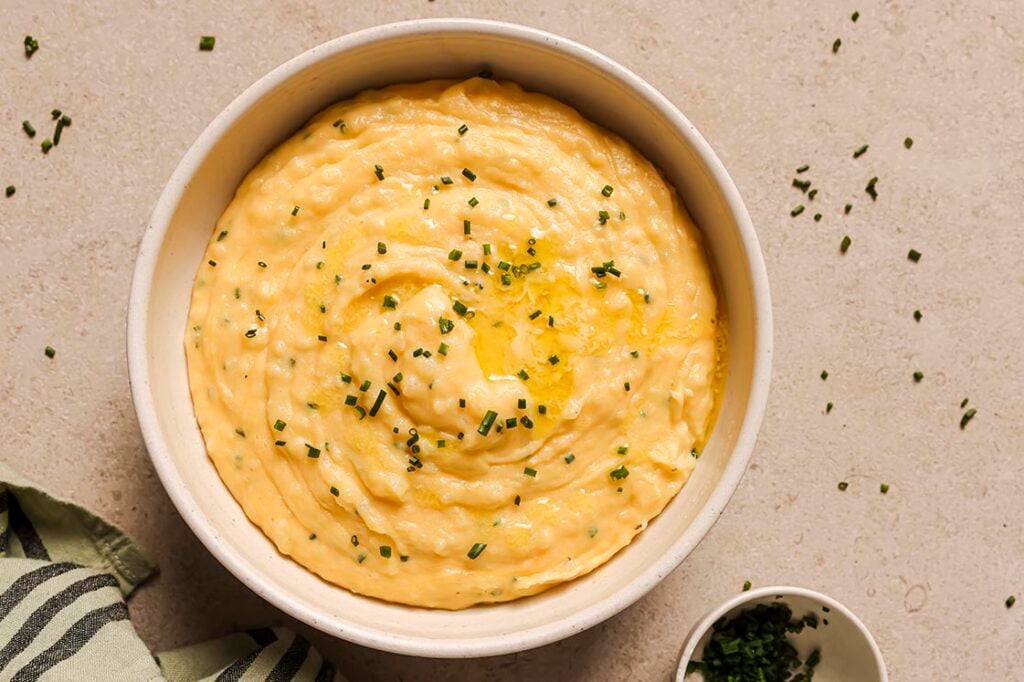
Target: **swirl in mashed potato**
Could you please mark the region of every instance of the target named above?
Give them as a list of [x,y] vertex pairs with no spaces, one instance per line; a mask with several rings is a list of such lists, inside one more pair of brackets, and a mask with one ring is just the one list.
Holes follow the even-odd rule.
[[723,357],[715,288],[697,230],[668,184],[633,148],[564,105],[510,83],[476,78],[465,82],[436,81],[366,92],[319,114],[250,172],[218,222],[194,286],[186,343],[192,397],[209,455],[243,510],[284,553],[326,579],[360,594],[407,604],[454,609],[527,596],[590,572],[628,544],[686,483],[711,426]]

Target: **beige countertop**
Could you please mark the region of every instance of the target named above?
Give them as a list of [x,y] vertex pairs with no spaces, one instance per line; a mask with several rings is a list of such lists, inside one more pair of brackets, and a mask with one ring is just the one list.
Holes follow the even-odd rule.
[[[0,1],[0,186],[16,185],[16,195],[0,199],[0,376],[3,460],[119,523],[149,550],[163,569],[129,604],[137,629],[154,648],[169,648],[244,627],[288,620],[237,582],[195,541],[164,493],[146,454],[132,410],[125,360],[125,308],[135,252],[150,209],[184,151],[216,113],[247,85],[283,61],[327,39],[378,23],[419,17],[480,16],[529,24],[569,36],[607,53],[660,88],[704,133],[729,169],[746,201],[766,255],[774,302],[776,354],[768,411],[750,469],[720,521],[685,564],[633,608],[582,635],[535,651],[484,660],[438,661],[384,654],[313,634],[313,640],[355,680],[521,679],[665,680],[673,669],[679,645],[697,618],[743,585],[792,584],[821,589],[852,607],[876,634],[894,680],[1018,679],[1024,658],[1024,603],[1008,611],[1003,600],[1024,590],[1024,230],[1024,4],[1016,0],[669,2],[464,1],[187,3],[86,1],[61,3]],[[53,131],[48,112],[56,106],[74,118],[59,147],[43,156],[38,143]],[[812,203],[791,185],[794,169],[804,163],[820,192]],[[37,37],[42,48],[28,61],[21,50],[25,33]],[[964,397],[978,413],[964,431],[959,428]],[[201,34],[217,35],[213,53],[196,50]],[[27,117],[41,130],[32,141],[19,128]],[[871,176],[879,177],[876,203],[863,190]],[[853,238],[848,254],[837,251],[844,234]],[[801,202],[810,208],[795,219],[789,211]],[[917,264],[906,258],[911,247],[924,254]],[[855,161],[851,153],[863,143],[871,148]],[[42,351],[48,343],[58,350],[52,361]]]

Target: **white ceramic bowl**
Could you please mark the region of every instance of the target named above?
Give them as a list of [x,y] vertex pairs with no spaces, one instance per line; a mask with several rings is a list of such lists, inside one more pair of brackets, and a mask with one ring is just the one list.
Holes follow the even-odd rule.
[[[160,196],[142,240],[130,296],[127,333],[129,370],[137,415],[152,461],[173,503],[200,540],[235,576],[276,607],[325,632],[373,648],[420,656],[472,657],[520,651],[555,641],[587,629],[632,604],[668,574],[696,547],[732,495],[747,464],[764,411],[770,371],[772,333],[768,283],[756,235],[735,185],[705,140],[672,104],[638,76],[587,47],[535,29],[481,20],[448,19],[399,23],[368,29],[321,44],[262,77],[223,110],[189,149]],[[452,612],[409,607],[359,596],[323,581],[280,553],[245,516],[222,482],[206,454],[190,401],[183,341],[192,284],[214,225],[247,171],[316,112],[363,89],[399,82],[475,75],[482,67],[574,106],[587,117],[622,135],[658,166],[675,186],[703,232],[719,277],[730,328],[729,375],[718,422],[691,481],[644,533],[603,567],[574,582],[522,600]]]
[[675,682],[700,682],[704,677],[699,673],[685,675],[687,663],[692,659],[701,660],[703,650],[711,636],[714,623],[722,617],[731,617],[758,604],[769,604],[780,601],[788,605],[796,619],[810,612],[818,616],[818,628],[806,628],[799,634],[791,637],[798,654],[804,659],[815,649],[821,650],[822,660],[815,670],[814,682],[887,682],[888,678],[881,652],[874,639],[862,621],[842,604],[822,593],[803,588],[783,586],[772,586],[741,593],[730,599],[706,615],[691,631],[683,646]]

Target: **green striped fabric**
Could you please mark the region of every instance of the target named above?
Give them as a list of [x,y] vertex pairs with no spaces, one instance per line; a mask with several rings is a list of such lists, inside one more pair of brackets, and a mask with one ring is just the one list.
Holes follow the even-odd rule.
[[156,570],[154,565],[122,531],[78,506],[49,495],[0,463],[0,679],[15,682],[82,680],[102,680],[194,682],[325,682],[343,679],[302,636],[283,628],[263,628],[155,655],[151,653],[132,627],[125,599]]

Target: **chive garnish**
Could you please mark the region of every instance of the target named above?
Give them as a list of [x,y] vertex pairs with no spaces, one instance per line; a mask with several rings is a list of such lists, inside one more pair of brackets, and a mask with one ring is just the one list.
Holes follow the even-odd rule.
[[273,425],[274,429],[278,431],[282,431],[286,428],[287,424],[283,420],[277,419]]
[[291,213],[292,216],[296,216],[299,212],[300,208],[299,206],[295,205],[292,210]]
[[560,361],[559,357],[556,355],[552,355],[548,357],[548,361],[551,365],[555,365],[559,363]]
[[483,254],[484,255],[486,256],[491,255],[492,251],[492,247],[490,243],[485,243],[482,248]]
[[543,404],[539,404],[537,408],[539,414],[544,415],[547,413],[547,406]]
[[465,408],[466,406],[466,402],[465,398],[460,398],[458,402],[460,408]]
[[458,261],[462,255],[462,251],[458,249],[452,249],[448,255],[448,259],[452,261]]
[[353,378],[349,375],[341,372],[340,377],[341,381],[345,383],[351,383]]
[[479,264],[477,260],[473,259],[467,259],[464,264],[466,269],[477,269]]
[[273,445],[280,447],[286,445],[286,441],[282,440],[276,440]]
[[528,476],[531,477],[536,477],[537,473],[537,471],[533,468],[529,467],[525,467],[523,473]]
[[439,321],[439,330],[442,335],[450,333],[454,327],[454,322],[451,320],[440,316]]
[[471,197],[467,202],[470,207],[474,207],[478,205],[479,201],[474,197]]
[[620,465],[620,466],[609,473],[610,477],[614,480],[620,480],[624,479],[629,476],[629,471],[624,465]]
[[244,335],[248,338],[254,338],[257,334],[257,329],[253,328],[248,330],[247,330]]
[[809,170],[810,166],[806,164],[804,164],[795,169],[797,174],[801,174]]
[[631,386],[630,382],[626,381],[628,382],[624,382],[624,389],[627,393],[631,390]]
[[853,152],[853,157],[854,159],[858,158],[868,151],[870,145],[864,144]]
[[344,401],[345,405],[350,406],[355,406],[358,401],[358,397],[354,395],[350,394],[345,397]]
[[438,354],[443,356],[447,356],[449,349],[449,345],[442,342],[439,346],[438,350]]
[[37,40],[30,35],[26,35],[24,39],[24,47],[26,58],[30,58],[39,48],[39,44]]
[[916,263],[921,259],[922,254],[915,249],[910,249],[908,252],[908,259]]
[[377,246],[377,250],[378,254],[383,255],[387,253],[387,245],[383,242],[378,242]]
[[305,445],[308,451],[307,456],[314,459],[319,458],[321,451],[317,448],[307,443]]
[[598,212],[598,219],[600,224],[605,225],[610,218],[609,212],[602,210]]
[[496,412],[488,409],[477,430],[480,435],[487,436],[497,416]]
[[381,545],[379,548],[380,557],[381,556],[384,558],[390,558],[392,555],[392,547],[385,545]]
[[383,298],[382,304],[384,308],[396,309],[398,302],[396,298],[390,294],[386,294]]
[[554,207],[556,206],[558,202],[556,198],[552,198],[547,200],[547,205],[550,207]]
[[397,362],[398,357],[394,350],[393,349],[389,349],[388,354],[392,361]]
[[915,310],[913,314],[913,316],[916,322],[920,322],[923,316],[922,312],[919,310]]
[[833,402],[828,402],[826,406],[826,414],[829,414],[832,410],[834,406]]
[[199,43],[199,51],[211,51],[214,49],[216,40],[215,36],[201,36]]
[[44,349],[44,353],[46,357],[51,359],[55,357],[56,351],[52,346],[47,345]]
[[332,127],[338,128],[341,132],[345,132],[347,125],[343,119],[339,119],[332,123]]
[[792,186],[797,188],[806,193],[811,186],[811,181],[798,179],[794,178],[792,182]]
[[852,211],[853,205],[848,203],[844,206],[844,214],[848,214]]
[[28,120],[22,122],[22,127],[24,131],[28,136],[28,137],[33,138],[36,134],[36,130]]
[[404,378],[402,373],[398,372],[393,376],[392,381],[396,383],[400,383],[403,379]]
[[484,550],[488,546],[484,543],[475,543],[471,548],[467,554],[468,557],[475,560]]
[[326,342],[328,341],[328,337],[325,335],[318,335],[317,337],[319,341],[327,343]]
[[53,142],[48,138],[43,140],[41,144],[41,148],[44,154],[48,153],[53,146]]
[[876,185],[878,181],[878,177],[872,177],[869,181],[865,188],[866,193],[871,197],[873,201],[877,200],[878,193],[877,195]]
[[430,206],[430,201],[429,197],[424,199],[423,208],[424,210],[428,210]]
[[802,204],[795,207],[791,210],[791,217],[795,217],[801,214],[806,209]]
[[465,124],[461,124],[457,130],[459,135],[461,136],[465,135],[468,131],[469,129],[467,125]]
[[464,235],[470,235],[471,233],[471,221],[469,220],[465,220],[464,219],[463,224]]
[[442,176],[441,179],[442,184],[446,185],[450,185],[454,183],[454,181],[448,176]]
[[913,378],[916,383],[918,383],[922,381],[924,377],[924,376],[923,372],[919,371],[915,371],[913,374]]
[[841,44],[841,39],[837,38],[834,42],[832,46],[832,50],[833,54],[837,53],[839,50],[842,43]]
[[628,452],[628,446],[622,445],[624,446],[619,446],[616,451],[618,455],[623,456],[624,456],[629,453]]
[[976,416],[977,410],[972,408],[966,411],[963,415],[960,422],[960,429],[964,430],[967,424]]
[[819,190],[816,188],[812,189],[808,192],[808,199],[812,201],[813,201],[818,193]]
[[820,213],[816,213],[813,218],[815,222],[819,222],[822,218],[822,214]]
[[373,405],[369,411],[369,415],[372,417],[377,415],[385,399],[387,394],[384,390],[380,390],[375,401]]
[[530,378],[528,373],[525,368],[520,370],[517,372],[517,376],[524,381],[526,381]]
[[517,417],[510,417],[505,420],[505,428],[508,429],[514,428],[517,425],[518,421]]
[[880,486],[880,492],[883,494],[887,494],[890,489],[890,485],[887,483],[881,483]]
[[568,464],[572,463],[575,459],[575,455],[573,453],[569,453],[563,458],[566,463]]
[[849,248],[852,243],[851,239],[848,235],[843,237],[840,246],[840,251],[845,254]]
[[469,310],[467,306],[460,301],[457,300],[453,303],[452,308],[454,312],[461,316],[465,316]]
[[826,370],[822,370],[820,377],[823,381],[828,379],[829,374],[827,370]]
[[5,188],[5,195],[6,197],[10,197],[14,195],[16,191],[16,187],[14,185],[10,185]]
[[837,487],[839,491],[846,491],[849,485],[847,481],[842,481],[838,483]]
[[609,185],[605,185],[601,190],[601,194],[606,197],[610,197],[614,191],[613,187]]
[[909,137],[906,137],[904,141],[904,145],[907,150],[911,149],[913,145],[913,139]]
[[462,175],[464,176],[472,182],[477,179],[477,175],[471,170],[465,167],[462,171]]
[[384,174],[383,167],[378,164],[374,164],[374,173],[379,181],[382,181],[384,178]]
[[329,489],[331,495],[337,497],[341,494],[337,487],[331,486]]
[[854,11],[851,16],[851,21],[853,22],[857,22],[857,19],[858,21],[860,15],[859,11]]

